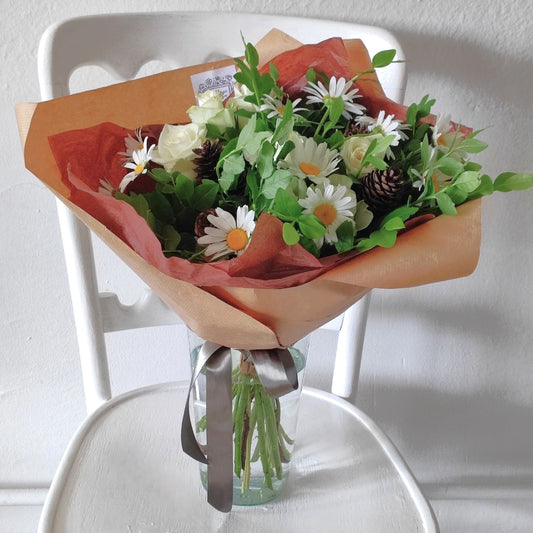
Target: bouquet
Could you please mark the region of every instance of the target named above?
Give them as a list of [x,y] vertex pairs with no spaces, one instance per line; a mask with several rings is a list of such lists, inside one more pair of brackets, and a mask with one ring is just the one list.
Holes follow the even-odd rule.
[[[243,493],[249,489],[251,463],[260,461],[266,487],[271,489],[273,477],[282,478],[281,463],[289,459],[292,441],[282,424],[278,396],[296,388],[294,354],[286,348],[349,307],[373,287],[411,286],[469,274],[475,266],[479,249],[479,198],[494,192],[526,189],[533,185],[533,175],[504,172],[493,181],[470,156],[487,148],[474,130],[431,113],[434,100],[427,96],[407,108],[387,100],[374,73],[394,61],[395,50],[385,50],[370,59],[361,42],[333,38],[315,45],[292,45],[290,50],[280,50],[278,33],[273,32],[256,46],[246,42],[244,58],[235,60],[234,88],[227,99],[214,89],[192,95],[183,88],[191,75],[229,63],[200,66],[41,104],[32,110],[32,124],[25,143],[26,163],[183,318],[190,328],[207,341],[198,354],[192,382],[206,369],[208,381],[221,378],[211,366],[216,358],[231,361],[231,347],[240,349],[241,360],[232,375],[226,364],[224,374],[230,405],[207,407],[207,415],[198,422],[197,430],[209,429],[209,420],[225,419],[224,441],[208,447],[209,465],[233,439],[235,473],[240,479]],[[205,450],[191,435],[188,405],[184,419],[184,448],[195,458],[206,463]],[[211,503],[228,511],[228,497],[211,494]],[[169,86],[186,92],[182,98],[167,99]],[[147,101],[148,85],[161,96],[161,101]],[[87,117],[86,108],[94,110],[96,101],[106,112]],[[60,109],[63,119],[52,125],[46,120]],[[271,370],[284,377],[265,387]]]

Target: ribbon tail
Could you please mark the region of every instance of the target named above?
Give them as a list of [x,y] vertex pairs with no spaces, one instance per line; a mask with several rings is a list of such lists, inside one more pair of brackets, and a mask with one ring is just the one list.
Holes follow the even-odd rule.
[[223,512],[228,512],[232,509],[233,495],[233,432],[232,409],[232,361],[230,349],[225,348],[215,352],[206,364],[207,376],[206,409],[207,431],[208,482],[207,497],[210,504],[217,509]]

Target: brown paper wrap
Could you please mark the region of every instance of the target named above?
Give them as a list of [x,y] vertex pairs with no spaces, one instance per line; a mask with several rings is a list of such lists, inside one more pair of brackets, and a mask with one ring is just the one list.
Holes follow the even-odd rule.
[[[250,349],[264,349],[290,345],[341,313],[373,288],[395,288],[419,285],[468,275],[474,270],[479,256],[481,223],[481,202],[477,200],[459,207],[457,216],[440,216],[400,235],[395,246],[390,249],[378,248],[358,256],[327,271],[313,280],[298,286],[280,289],[265,289],[219,286],[202,288],[164,274],[148,262],[102,224],[70,201],[70,190],[63,182],[48,142],[49,137],[65,131],[85,128],[108,121],[132,129],[144,124],[189,122],[186,110],[196,101],[189,78],[192,74],[232,64],[232,59],[194,66],[36,104],[20,104],[16,109],[27,168],[42,181],[107,245],[147,283],[182,319],[200,337],[227,346]],[[275,29],[256,45],[263,63],[284,50],[296,48],[300,43]],[[345,41],[352,72],[356,73],[368,63],[368,56],[360,40]],[[385,97],[374,75],[367,75],[357,83],[365,88],[367,94],[379,101]]]

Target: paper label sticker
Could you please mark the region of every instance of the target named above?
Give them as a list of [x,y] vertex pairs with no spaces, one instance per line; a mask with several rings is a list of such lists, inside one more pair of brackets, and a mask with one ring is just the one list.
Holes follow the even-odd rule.
[[233,93],[234,79],[234,75],[236,72],[236,67],[233,65],[222,68],[203,72],[191,76],[191,81],[195,95],[202,93],[208,90],[215,90],[220,92],[224,101],[227,98]]

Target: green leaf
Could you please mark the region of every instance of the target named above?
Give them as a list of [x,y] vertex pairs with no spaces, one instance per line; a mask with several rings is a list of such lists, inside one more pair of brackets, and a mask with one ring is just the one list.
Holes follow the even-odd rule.
[[149,205],[150,210],[157,219],[169,224],[173,224],[175,220],[174,212],[170,203],[164,195],[156,191],[144,195]]
[[313,68],[309,68],[306,72],[306,80],[309,82],[315,83],[317,77],[316,72]]
[[232,187],[235,182],[237,177],[245,170],[245,162],[242,153],[238,152],[227,157],[224,161],[222,169],[222,173],[219,179],[219,183],[224,191],[228,191]]
[[245,49],[245,57],[247,62],[249,66],[253,69],[257,68],[257,67],[259,63],[259,57],[257,51],[254,46],[250,43],[247,43]]
[[457,213],[454,202],[452,200],[444,191],[439,191],[435,196],[438,205],[442,213],[448,215],[456,215]]
[[375,146],[373,151],[377,153],[382,153],[386,151],[386,150],[391,144],[395,139],[395,135],[389,135],[384,137],[378,138]]
[[487,144],[472,137],[468,137],[461,141],[458,148],[468,153],[477,153],[481,152],[487,148]]
[[273,145],[269,142],[264,142],[261,148],[261,152],[259,157],[257,161],[257,169],[262,178],[267,178],[273,174],[274,168],[274,163],[273,158],[275,150]]
[[515,190],[525,190],[533,187],[533,174],[506,172],[499,175],[494,181],[494,190],[502,192],[509,192]]
[[215,203],[220,187],[218,183],[211,180],[204,179],[200,184],[196,186],[191,200],[191,204],[196,210],[201,211],[211,208]]
[[456,206],[462,204],[468,197],[468,193],[462,189],[458,188],[454,185],[452,185],[445,188],[445,192]]
[[259,186],[259,177],[256,171],[250,170],[246,175],[246,183],[250,193],[253,203],[256,202],[260,193]]
[[454,180],[453,185],[454,185],[461,190],[467,193],[472,192],[479,187],[480,183],[480,179],[479,175],[477,171],[464,171]]
[[269,70],[270,74],[274,80],[275,81],[277,81],[279,77],[279,72],[277,68],[273,62],[270,62],[269,65]]
[[382,228],[389,231],[399,230],[405,228],[405,225],[403,221],[400,217],[397,216],[395,217],[390,218],[381,225]]
[[183,203],[188,204],[194,192],[194,182],[189,178],[181,174],[177,176],[174,188],[174,192],[177,198]]
[[341,116],[344,110],[344,100],[340,97],[336,97],[334,98],[327,98],[325,101],[326,105],[328,108],[330,124],[325,130],[326,131],[335,127]]
[[295,221],[301,214],[302,208],[297,202],[296,198],[283,189],[278,189],[275,196],[274,203],[274,209],[277,215],[284,220]]
[[164,169],[160,168],[153,168],[149,173],[150,176],[157,182],[162,184],[166,184],[172,181],[172,175]]
[[406,116],[406,123],[410,125],[412,129],[414,129],[416,124],[418,107],[417,104],[413,103],[408,108]]
[[256,125],[257,119],[255,114],[253,114],[247,123],[241,131],[237,140],[236,149],[242,149],[245,145],[249,143],[253,136],[255,132]]
[[346,252],[352,249],[354,244],[355,230],[354,225],[351,221],[347,220],[338,227],[336,232],[338,241],[335,243],[335,247],[338,253]]
[[383,228],[375,231],[370,234],[369,238],[374,244],[374,246],[380,246],[385,248],[389,248],[393,247],[396,242],[397,238],[397,231],[390,231]]
[[491,178],[485,174],[480,177],[480,184],[477,189],[470,194],[469,197],[471,199],[479,198],[483,196],[490,195],[494,192],[494,185]]
[[292,180],[292,175],[289,171],[281,169],[277,169],[271,176],[265,180],[261,189],[261,192],[266,199],[271,199],[275,198],[278,190],[281,189],[286,189],[290,184]]
[[167,224],[163,226],[160,232],[160,237],[163,242],[163,247],[165,252],[170,252],[176,250],[180,244],[181,238],[180,234],[177,231],[172,225]]
[[382,68],[387,66],[391,64],[396,54],[396,50],[392,49],[384,50],[377,53],[372,59],[372,66],[375,68]]
[[304,236],[300,236],[300,240],[299,242],[300,246],[301,246],[310,253],[315,256],[318,257],[320,256],[320,252],[317,246],[313,240],[308,238]]
[[316,216],[312,215],[305,214],[298,217],[298,222],[299,228],[303,235],[311,239],[316,239],[324,236],[327,230],[325,226],[318,220]]
[[387,164],[383,159],[376,157],[372,155],[370,155],[365,158],[366,160],[366,164],[369,164],[373,166],[378,169],[383,170],[387,169],[388,165]]
[[299,243],[300,236],[298,232],[291,223],[284,222],[282,229],[282,233],[285,244],[292,245]]
[[459,161],[451,157],[444,156],[435,163],[435,168],[437,168],[446,175],[450,176],[454,176],[459,172],[463,171],[463,164]]
[[278,161],[280,161],[284,159],[295,147],[295,145],[293,141],[287,141],[283,146],[278,156]]
[[285,105],[283,114],[282,119],[275,129],[271,142],[273,144],[277,143],[282,144],[286,142],[292,132],[294,126],[293,109],[292,102],[288,99]]
[[388,215],[384,217],[381,224],[382,226],[386,224],[391,220],[398,218],[404,222],[418,212],[419,208],[415,206],[410,206],[404,205],[406,206],[401,206],[391,211]]

